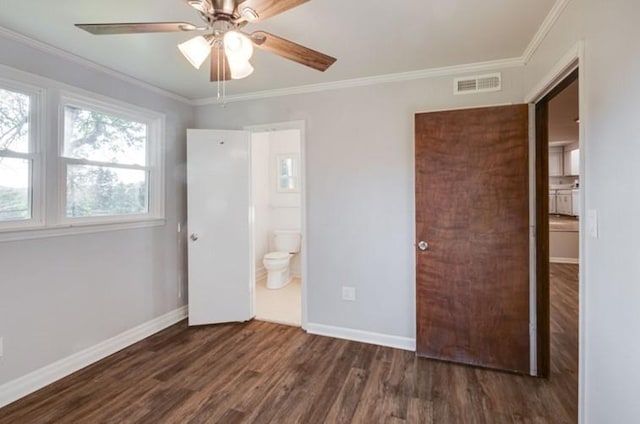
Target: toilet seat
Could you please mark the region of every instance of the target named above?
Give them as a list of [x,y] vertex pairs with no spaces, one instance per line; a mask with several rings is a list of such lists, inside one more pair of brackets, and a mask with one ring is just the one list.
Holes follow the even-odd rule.
[[280,260],[287,259],[291,256],[289,253],[285,252],[269,252],[271,253],[267,253],[264,257],[264,259],[269,260]]

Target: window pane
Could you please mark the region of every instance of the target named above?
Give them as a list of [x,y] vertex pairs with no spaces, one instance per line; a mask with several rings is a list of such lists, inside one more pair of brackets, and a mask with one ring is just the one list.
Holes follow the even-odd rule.
[[65,106],[64,152],[66,157],[111,163],[146,165],[147,125],[133,121],[71,106]]
[[30,162],[29,160],[0,157],[0,221],[21,220],[31,219],[31,203],[30,176]]
[[145,214],[148,212],[148,184],[146,171],[122,169],[106,167],[79,165],[68,165],[67,172],[67,216],[71,218],[105,216]]
[[6,149],[22,153],[29,153],[29,130],[30,108],[30,97],[27,95],[6,90],[0,88],[0,150]]
[[280,181],[280,185],[279,187],[281,191],[292,191],[296,189],[295,178],[293,177],[281,177]]
[[293,158],[285,158],[280,160],[280,173],[281,177],[289,177],[293,176],[293,172],[294,165]]

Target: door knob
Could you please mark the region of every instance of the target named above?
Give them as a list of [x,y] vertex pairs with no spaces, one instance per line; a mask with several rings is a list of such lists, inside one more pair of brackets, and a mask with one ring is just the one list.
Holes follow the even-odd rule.
[[195,242],[196,241],[200,238],[199,237],[196,233],[192,233],[190,236],[190,239]]
[[424,251],[428,250],[429,248],[429,246],[427,242],[425,241],[420,241],[418,244],[418,246],[419,250]]

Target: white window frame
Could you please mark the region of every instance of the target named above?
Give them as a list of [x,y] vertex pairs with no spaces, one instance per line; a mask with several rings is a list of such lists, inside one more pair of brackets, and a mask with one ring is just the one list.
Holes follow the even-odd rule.
[[[89,96],[66,90],[61,90],[58,117],[58,161],[59,165],[58,200],[58,223],[64,226],[86,226],[90,225],[141,222],[153,220],[165,220],[165,161],[164,157],[165,145],[164,129],[165,125],[165,117],[161,114],[100,96]],[[80,159],[68,158],[64,156],[64,129],[65,109],[68,105],[146,124],[148,129],[146,146],[147,166],[113,164]],[[87,217],[67,217],[67,169],[70,164],[88,165],[137,170],[144,170],[148,172],[148,213],[132,215],[118,215]]]
[[44,208],[45,204],[45,151],[43,138],[46,113],[46,89],[41,87],[12,79],[0,78],[0,88],[6,90],[30,96],[29,127],[29,153],[22,153],[9,150],[0,150],[0,157],[22,159],[31,161],[30,185],[31,193],[31,219],[0,221],[0,231],[12,231],[28,229],[42,228],[45,224]]
[[[300,154],[296,153],[291,153],[289,154],[280,154],[276,156],[276,174],[277,178],[276,185],[276,189],[278,193],[300,193]],[[285,176],[281,174],[281,166],[282,162],[289,159],[293,160],[293,174],[290,176]],[[294,187],[290,189],[280,187],[282,178],[289,178],[294,182]]]

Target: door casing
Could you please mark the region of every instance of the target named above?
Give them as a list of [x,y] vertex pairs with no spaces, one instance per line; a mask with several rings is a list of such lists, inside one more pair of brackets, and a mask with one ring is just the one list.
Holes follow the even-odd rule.
[[[297,121],[281,122],[254,125],[248,125],[243,127],[244,130],[254,133],[276,131],[290,130],[294,129],[300,131],[300,142],[301,146],[300,165],[301,173],[300,177],[301,193],[301,250],[300,254],[301,262],[301,311],[302,315],[301,324],[302,329],[307,330],[308,322],[308,278],[307,265],[308,261],[307,218],[307,202],[306,185],[307,177],[306,154],[306,122],[302,120]],[[250,231],[254,231],[252,227]]]

